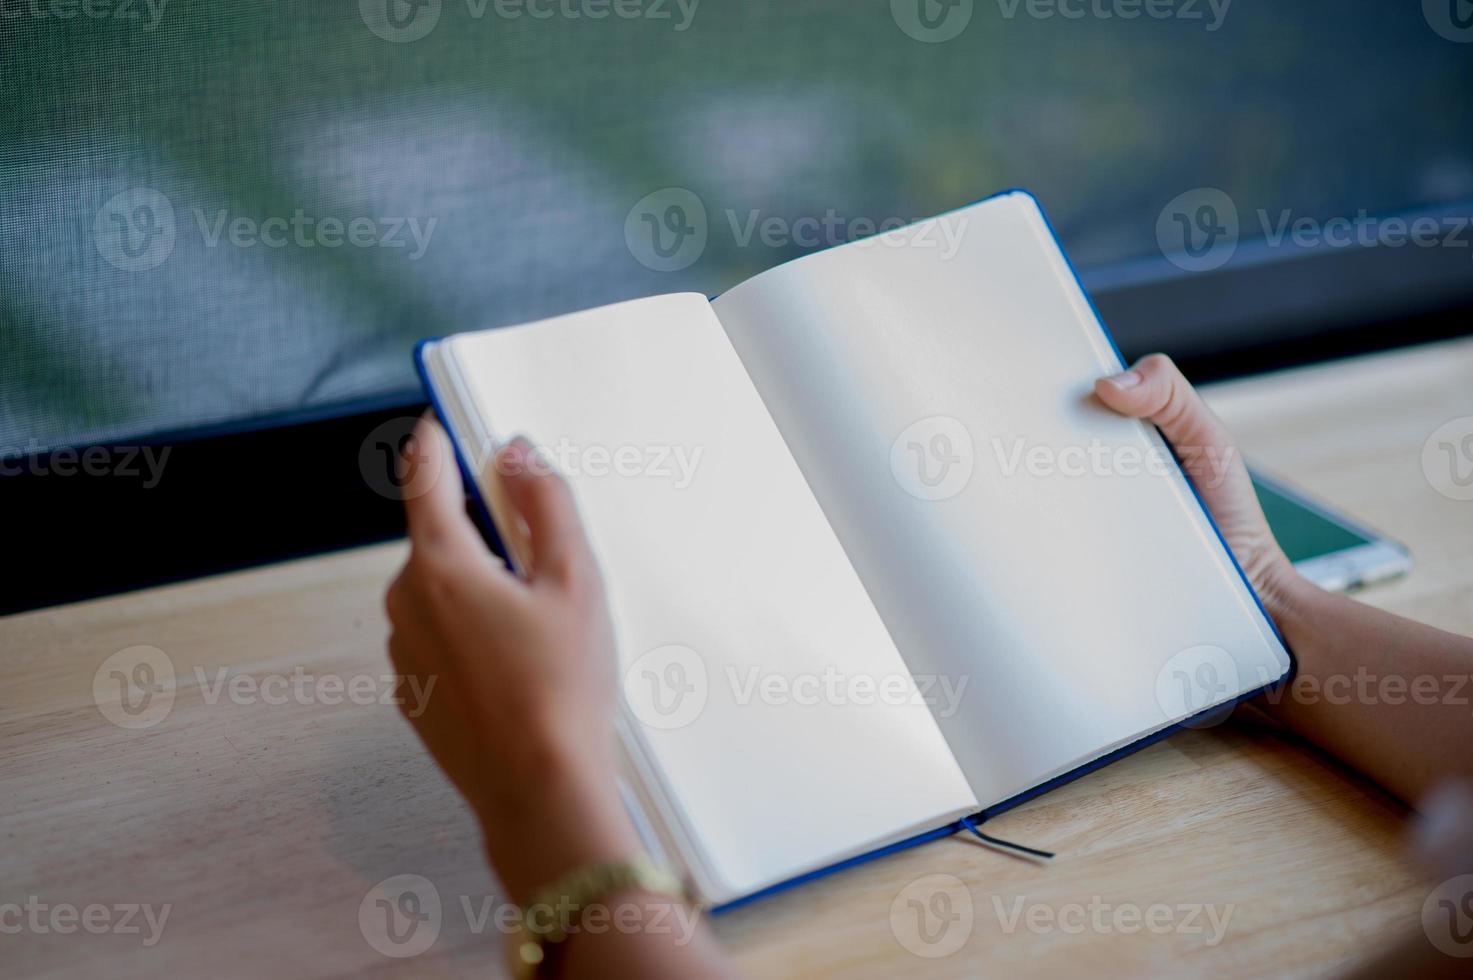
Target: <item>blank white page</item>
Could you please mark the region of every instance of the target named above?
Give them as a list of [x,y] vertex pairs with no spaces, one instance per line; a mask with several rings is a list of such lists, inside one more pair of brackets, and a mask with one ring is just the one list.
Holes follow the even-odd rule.
[[[683,294],[630,302],[524,326],[457,336],[448,342],[478,419],[501,439],[522,432],[565,467],[605,575],[622,667],[636,689],[668,678],[655,723],[632,726],[699,854],[688,855],[709,899],[723,902],[975,811],[975,799],[871,602],[704,296]],[[866,678],[889,683],[889,696],[869,696]],[[859,685],[822,686],[834,673]]]
[[1166,446],[1152,427],[1110,413],[1092,395],[1093,382],[1120,366],[1032,198],[1017,192],[874,239],[803,257],[746,281],[712,304],[913,671],[967,684],[959,711],[938,719],[978,798],[988,806],[1192,713],[1282,677],[1288,658],[1177,469],[1144,463],[1165,460]]

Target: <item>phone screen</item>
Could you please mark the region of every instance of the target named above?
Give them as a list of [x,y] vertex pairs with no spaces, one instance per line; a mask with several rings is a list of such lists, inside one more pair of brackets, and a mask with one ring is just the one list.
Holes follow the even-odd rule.
[[1370,543],[1370,539],[1343,525],[1334,521],[1288,496],[1255,480],[1254,486],[1273,533],[1291,562],[1298,562]]

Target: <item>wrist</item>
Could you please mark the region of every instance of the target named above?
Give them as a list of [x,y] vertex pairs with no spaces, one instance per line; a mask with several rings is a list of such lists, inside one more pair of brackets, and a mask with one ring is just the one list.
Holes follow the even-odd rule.
[[1252,577],[1262,605],[1290,647],[1294,645],[1294,635],[1301,632],[1307,609],[1312,603],[1315,594],[1323,591],[1299,573],[1281,552],[1272,561],[1268,568]]
[[1262,595],[1263,600],[1294,660],[1294,675],[1277,695],[1259,705],[1271,717],[1292,727],[1298,713],[1295,709],[1295,692],[1306,676],[1313,676],[1319,669],[1319,647],[1316,634],[1323,631],[1324,601],[1337,599],[1298,573],[1286,560],[1284,574],[1265,584]]
[[530,733],[514,772],[501,773],[498,779],[487,781],[494,788],[471,801],[481,827],[487,855],[512,900],[525,903],[535,891],[572,869],[593,863],[625,859],[641,852],[644,846],[623,803],[610,738],[590,742],[572,737],[572,732]]

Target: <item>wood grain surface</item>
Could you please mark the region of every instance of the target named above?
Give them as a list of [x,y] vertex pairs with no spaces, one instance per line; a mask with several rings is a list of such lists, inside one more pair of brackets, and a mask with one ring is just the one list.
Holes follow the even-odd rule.
[[[495,884],[482,861],[473,820],[384,695],[389,692],[381,592],[405,553],[397,543],[0,619],[0,974],[7,976],[486,976],[501,970]],[[1053,865],[1040,866],[956,837],[833,876],[718,918],[717,931],[743,970],[755,975],[968,976],[1333,975],[1397,936],[1415,933],[1428,887],[1402,858],[1405,809],[1327,759],[1267,731],[1239,722],[1177,736],[997,819],[994,833],[1059,851]],[[1445,421],[1473,414],[1473,342],[1461,341],[1236,382],[1208,392],[1252,459],[1412,546],[1418,566],[1408,579],[1366,593],[1364,600],[1454,630],[1473,633],[1473,505],[1438,494],[1423,467],[1423,443]],[[109,657],[138,646],[157,648],[172,666],[178,689],[165,715],[138,729],[114,725],[98,702],[109,705]],[[416,874],[439,895],[438,935],[419,956],[390,958],[372,945],[381,881]],[[64,563],[114,559],[99,540],[96,554],[48,556]]]

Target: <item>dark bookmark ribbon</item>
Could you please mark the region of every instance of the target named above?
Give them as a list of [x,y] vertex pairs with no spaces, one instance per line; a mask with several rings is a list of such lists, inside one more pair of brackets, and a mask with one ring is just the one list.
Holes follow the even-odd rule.
[[1046,851],[1003,840],[983,833],[977,826],[973,819],[969,817],[963,817],[960,822],[965,829],[982,841],[990,845],[1007,849],[1042,859],[1051,859],[1055,857],[1054,852]]

